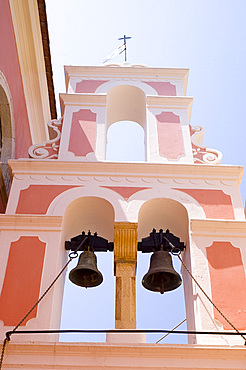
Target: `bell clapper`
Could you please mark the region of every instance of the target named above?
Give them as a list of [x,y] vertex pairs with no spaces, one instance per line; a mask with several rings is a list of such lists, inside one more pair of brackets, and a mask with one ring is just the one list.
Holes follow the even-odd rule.
[[164,294],[165,290],[165,286],[164,281],[163,275],[160,283],[160,294]]

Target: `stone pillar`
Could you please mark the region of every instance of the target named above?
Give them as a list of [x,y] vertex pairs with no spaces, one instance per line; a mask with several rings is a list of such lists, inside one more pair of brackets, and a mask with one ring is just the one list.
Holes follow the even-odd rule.
[[115,329],[136,329],[136,308],[135,285],[136,266],[137,258],[137,229],[138,225],[137,223],[123,222],[116,222],[114,228],[114,271],[116,278],[116,300],[115,323]]

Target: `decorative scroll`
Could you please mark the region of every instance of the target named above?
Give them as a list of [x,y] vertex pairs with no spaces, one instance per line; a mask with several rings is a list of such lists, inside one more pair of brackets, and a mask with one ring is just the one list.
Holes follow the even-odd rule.
[[62,123],[62,118],[58,119],[60,120],[55,119],[48,122],[47,125],[55,131],[57,136],[54,139],[46,141],[40,144],[37,144],[33,145],[29,148],[28,153],[30,158],[39,159],[57,159],[59,150],[61,133]]
[[204,128],[200,126],[190,126],[191,137],[192,151],[193,151],[194,163],[216,164],[217,164],[221,163],[222,157],[222,153],[219,151],[215,149],[211,149],[201,145],[203,136],[204,134]]

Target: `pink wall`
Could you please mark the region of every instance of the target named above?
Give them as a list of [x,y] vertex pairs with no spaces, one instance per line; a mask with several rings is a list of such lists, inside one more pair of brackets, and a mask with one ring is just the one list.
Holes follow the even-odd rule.
[[130,187],[112,186],[102,186],[103,188],[107,188],[111,190],[116,192],[127,200],[134,194],[139,191],[147,189],[150,189],[147,187]]
[[[147,84],[153,88],[154,89],[155,89],[158,95],[171,96],[175,96],[177,95],[176,90],[176,86],[170,83],[171,82],[153,81],[141,81],[146,84]],[[83,81],[77,83],[76,86],[75,92],[78,93],[95,93],[96,89],[101,85],[109,81],[107,80],[81,80]]]
[[164,156],[168,159],[177,159],[184,154],[184,148],[182,132],[179,115],[178,116],[171,112],[163,112],[156,116],[157,124],[158,139],[159,149],[159,154]]
[[234,214],[233,208],[230,196],[225,194],[222,190],[204,189],[176,189],[192,196],[202,207],[204,211],[207,218],[218,219],[235,219]]
[[98,87],[104,83],[109,82],[106,80],[82,80],[82,81],[76,84],[76,93],[94,93]]
[[63,192],[77,186],[63,185],[30,185],[27,189],[21,190],[17,207],[16,212],[18,214],[45,214],[47,211],[50,204],[57,196]]
[[147,84],[156,90],[157,94],[159,95],[172,96],[176,96],[176,86],[172,84],[170,82],[166,82],[156,81],[150,82],[142,81]]
[[15,127],[15,158],[23,158],[28,157],[28,148],[32,145],[25,100],[20,69],[19,64],[12,22],[8,0],[1,0],[0,5],[0,69],[3,73],[9,86],[13,100]]
[[[240,249],[235,247],[228,242],[213,242],[212,246],[206,248],[211,282],[212,299],[225,316],[240,330],[245,329],[246,327],[246,279]],[[214,308],[214,315],[223,325],[225,329],[233,329]]]
[[70,135],[69,148],[68,150],[73,153],[77,156],[85,156],[89,153],[94,152],[95,147],[96,131],[96,114],[89,109],[82,109],[74,114],[73,112],[71,131]]

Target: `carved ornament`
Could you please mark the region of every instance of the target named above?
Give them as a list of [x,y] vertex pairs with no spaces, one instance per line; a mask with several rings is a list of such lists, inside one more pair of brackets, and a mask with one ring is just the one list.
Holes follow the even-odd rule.
[[58,120],[56,119],[49,121],[47,125],[55,131],[56,135],[54,139],[46,141],[40,144],[36,144],[31,146],[28,151],[28,153],[30,158],[39,159],[57,159],[58,157],[60,142],[61,135],[62,121],[62,117]]

